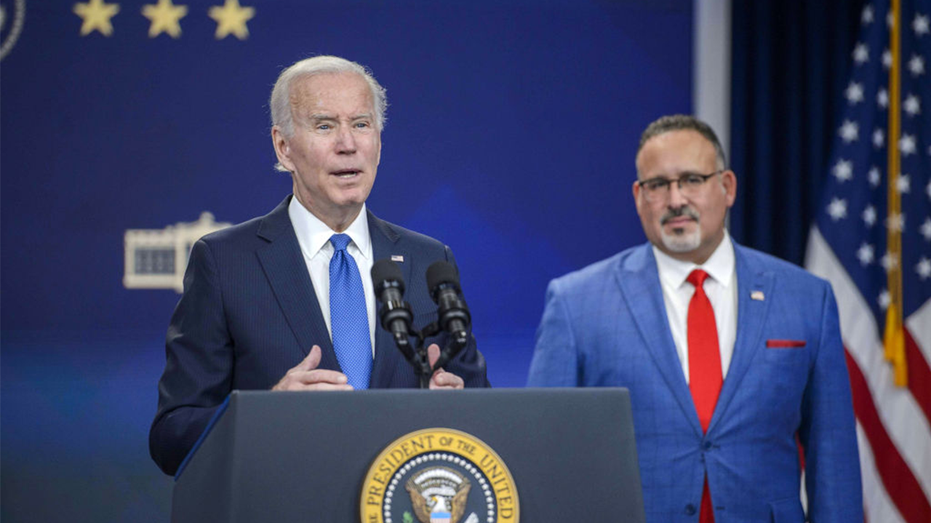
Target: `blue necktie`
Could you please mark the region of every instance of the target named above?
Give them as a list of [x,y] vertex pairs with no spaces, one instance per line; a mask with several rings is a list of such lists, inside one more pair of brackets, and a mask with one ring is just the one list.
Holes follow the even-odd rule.
[[330,291],[330,312],[333,346],[342,369],[348,378],[348,383],[358,390],[368,388],[372,364],[372,354],[366,302],[361,277],[354,259],[346,250],[351,238],[345,234],[335,234],[329,239],[335,249],[329,265]]

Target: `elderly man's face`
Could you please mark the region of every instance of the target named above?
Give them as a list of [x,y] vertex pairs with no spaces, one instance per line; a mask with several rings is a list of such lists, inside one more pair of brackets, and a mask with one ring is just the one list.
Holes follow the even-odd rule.
[[290,98],[293,120],[294,135],[286,138],[277,127],[273,130],[273,139],[279,162],[292,173],[294,194],[307,209],[334,230],[343,231],[357,215],[372,189],[380,159],[380,130],[377,125],[372,94],[364,78],[355,73],[332,73],[312,76],[296,80],[291,89]]
[[[675,258],[701,264],[710,256],[723,238],[726,212],[733,204],[736,193],[736,179],[732,171],[727,170],[719,175],[712,176],[691,196],[685,195],[675,183],[671,183],[668,189],[656,194],[648,201],[645,189],[635,182],[632,187],[637,210],[648,239],[661,250]],[[649,139],[637,156],[636,163],[640,180],[663,178],[674,181],[687,174],[709,174],[718,171],[714,146],[698,132],[691,130],[677,130],[664,133]]]

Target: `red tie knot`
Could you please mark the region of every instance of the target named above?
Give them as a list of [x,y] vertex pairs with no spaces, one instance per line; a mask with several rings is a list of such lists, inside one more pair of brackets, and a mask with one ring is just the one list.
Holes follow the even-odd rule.
[[709,275],[704,270],[700,269],[696,269],[691,272],[686,280],[698,289],[702,288],[704,282]]

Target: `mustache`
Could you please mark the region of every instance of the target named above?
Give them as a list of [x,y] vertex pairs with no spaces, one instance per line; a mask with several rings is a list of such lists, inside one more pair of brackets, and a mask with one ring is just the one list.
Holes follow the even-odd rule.
[[698,212],[688,206],[683,206],[675,209],[671,209],[661,217],[661,225],[665,225],[669,220],[680,217],[685,216],[693,219],[699,222],[699,216]]

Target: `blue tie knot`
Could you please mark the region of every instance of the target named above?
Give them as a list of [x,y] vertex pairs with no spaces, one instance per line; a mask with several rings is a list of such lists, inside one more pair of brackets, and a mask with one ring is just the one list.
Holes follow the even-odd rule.
[[334,247],[336,251],[344,251],[347,247],[351,240],[350,236],[346,234],[335,234],[331,236],[330,241]]

